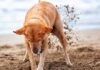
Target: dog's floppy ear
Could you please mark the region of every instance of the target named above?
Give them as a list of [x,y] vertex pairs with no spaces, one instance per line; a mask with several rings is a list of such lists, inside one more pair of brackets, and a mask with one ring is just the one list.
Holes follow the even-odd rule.
[[25,30],[25,27],[23,27],[15,31],[13,31],[13,32],[19,35],[20,35],[24,34]]
[[52,28],[47,26],[46,25],[45,30],[47,33],[48,33],[52,31]]

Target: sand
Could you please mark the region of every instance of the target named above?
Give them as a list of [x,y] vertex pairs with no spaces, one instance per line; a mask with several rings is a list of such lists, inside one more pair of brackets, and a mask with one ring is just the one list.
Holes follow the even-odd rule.
[[23,39],[24,37],[20,35],[12,34],[1,34],[0,37],[0,45],[6,45],[4,44],[8,45],[6,44],[10,45],[21,44],[25,41]]
[[[48,57],[47,55],[44,68],[46,70],[100,70],[100,35],[99,37],[100,33],[100,29],[93,29],[89,30],[82,30],[77,32],[80,36],[81,39],[79,44],[78,44],[74,47],[70,47],[70,49],[68,51],[70,55],[70,58],[73,64],[73,66],[72,67],[68,67],[65,62],[63,52],[58,52],[48,53]],[[30,69],[30,65],[29,61],[25,62],[22,61],[23,57],[25,53],[25,49],[23,45],[22,44],[23,42],[22,37],[16,37],[16,35],[0,35],[0,46],[1,44],[0,49],[0,70],[32,70]]]

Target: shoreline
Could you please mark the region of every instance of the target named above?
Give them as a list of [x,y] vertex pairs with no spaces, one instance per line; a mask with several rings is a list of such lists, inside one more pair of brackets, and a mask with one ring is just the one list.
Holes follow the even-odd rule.
[[[79,37],[83,39],[87,42],[87,41],[92,43],[93,42],[99,42],[100,40],[100,35],[99,37],[100,33],[100,28],[96,28],[98,29],[90,29],[78,30],[74,30],[78,35]],[[24,37],[22,35],[10,34],[0,34],[0,45],[13,45],[20,44],[24,43]]]
[[13,34],[3,34],[1,35],[0,36],[0,45],[11,45],[20,44],[24,43],[24,37],[19,35]]

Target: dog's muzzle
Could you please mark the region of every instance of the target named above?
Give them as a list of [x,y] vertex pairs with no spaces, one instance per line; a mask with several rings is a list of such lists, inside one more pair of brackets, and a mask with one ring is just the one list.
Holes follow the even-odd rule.
[[37,54],[38,55],[43,52],[43,49],[42,48],[34,47],[33,48],[33,53]]

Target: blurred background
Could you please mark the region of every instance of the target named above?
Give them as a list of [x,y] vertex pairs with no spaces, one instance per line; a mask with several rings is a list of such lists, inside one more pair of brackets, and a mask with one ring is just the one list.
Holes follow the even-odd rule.
[[[4,35],[8,35],[12,37],[12,36],[8,34],[13,34],[13,32],[12,31],[17,29],[21,27],[24,23],[25,16],[29,8],[31,8],[34,4],[38,3],[38,0],[0,0],[0,33],[1,37],[0,35],[1,39],[0,42],[1,44],[5,37],[9,37],[8,36],[4,36]],[[95,29],[100,28],[100,0],[45,0],[48,1],[54,4],[59,6],[60,5],[68,5],[75,8],[75,11],[78,16],[80,19],[78,20],[76,26],[75,24],[73,28],[79,30],[91,29]]]
[[[71,9],[73,7],[74,7],[75,15],[80,18],[76,21],[78,22],[71,22],[67,24],[70,26],[72,26],[72,30],[67,27],[66,26],[66,30],[70,30],[63,33],[67,34],[66,35],[67,44],[69,56],[73,65],[73,66],[70,67],[69,65],[67,66],[65,62],[65,55],[63,54],[63,50],[60,43],[59,44],[59,40],[51,35],[49,39],[49,48],[47,57],[45,63],[44,70],[100,70],[100,0],[46,0],[56,5],[61,7],[61,5],[69,5]],[[27,12],[33,5],[38,3],[38,0],[0,0],[0,70],[30,70],[30,63],[26,60],[24,63],[23,60],[26,49],[25,49],[23,36],[17,35],[12,32],[17,29],[18,29],[23,26],[25,18],[25,16]],[[58,12],[62,13],[61,16],[63,16],[62,19],[64,16],[62,14],[65,14],[63,10],[63,8],[61,8],[62,10]],[[35,59],[38,60],[38,58]],[[67,16],[66,18],[68,18]],[[68,9],[68,6],[67,7]]]
[[[32,6],[38,2],[38,0],[0,0],[0,34],[11,34],[13,29],[19,28],[23,25],[25,16],[27,11],[28,11],[28,9],[32,7]],[[75,10],[80,18],[77,23],[79,24],[75,26],[77,29],[81,29],[94,28],[100,28],[100,0],[46,0],[53,3],[56,5],[67,5],[71,6],[75,8]]]

